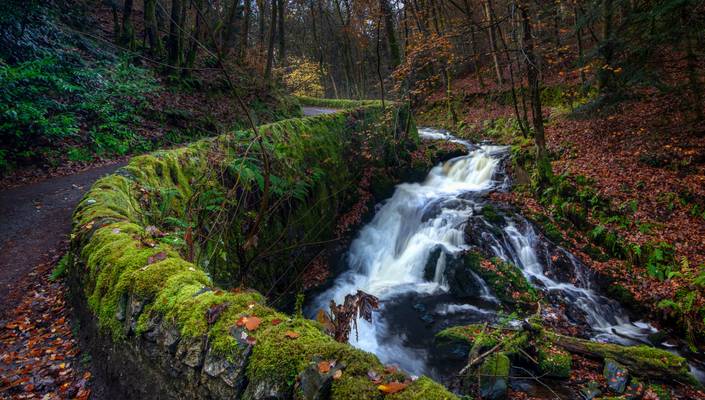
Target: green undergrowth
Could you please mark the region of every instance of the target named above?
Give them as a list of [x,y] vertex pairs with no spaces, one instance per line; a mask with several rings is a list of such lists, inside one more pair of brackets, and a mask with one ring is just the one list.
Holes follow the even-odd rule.
[[[212,104],[235,103],[229,89],[221,82],[196,77],[167,79],[163,70],[136,63],[132,54],[127,54],[92,38],[92,34],[84,35],[76,34],[76,30],[84,31],[96,23],[77,5],[49,2],[34,2],[28,5],[10,2],[0,18],[0,30],[4,33],[0,41],[0,90],[0,177],[22,167],[54,168],[67,163],[87,163],[99,159],[141,153],[222,133],[244,126],[246,120],[244,111],[236,109],[224,113]],[[251,113],[258,121],[267,122],[301,115],[301,110],[297,101],[276,86],[264,84],[259,79],[244,79],[240,86]],[[237,74],[246,76],[253,71],[238,70]]]
[[[230,241],[243,237],[240,227],[253,222],[258,210],[256,201],[238,211],[228,202],[228,191],[260,200],[264,187],[261,158],[244,155],[243,150],[254,141],[252,132],[244,131],[235,134],[199,141],[188,146],[134,158],[126,168],[99,180],[81,201],[75,212],[68,272],[73,293],[86,299],[90,310],[95,314],[100,331],[118,342],[150,331],[155,320],[177,328],[184,343],[199,343],[205,336],[211,352],[234,362],[240,359],[243,349],[241,333],[246,332],[254,344],[246,369],[249,384],[293,388],[297,377],[314,358],[334,360],[344,366],[342,378],[333,383],[334,398],[382,398],[382,394],[367,376],[369,370],[384,371],[377,357],[332,340],[317,322],[288,315],[267,306],[268,300],[258,291],[236,287],[230,290],[219,289],[219,281],[228,281],[228,274],[238,275],[244,269]],[[253,247],[244,250],[256,255],[274,247],[284,250],[262,258],[265,262],[251,265],[244,285],[265,289],[283,274],[294,276],[311,260],[300,243],[323,240],[334,236],[332,220],[353,198],[342,198],[342,193],[356,192],[360,171],[346,167],[356,157],[366,157],[353,150],[358,142],[366,145],[374,162],[385,163],[396,145],[388,139],[400,133],[384,128],[406,111],[368,106],[356,110],[259,126],[270,158],[272,203],[284,205],[264,225]],[[447,399],[456,398],[439,385],[423,377],[393,397],[400,399]],[[230,219],[224,236],[208,238],[201,233],[217,228],[217,217],[224,209]],[[260,327],[248,332],[236,326],[241,317],[260,317]],[[406,140],[413,144],[417,140],[415,131],[406,131]]]

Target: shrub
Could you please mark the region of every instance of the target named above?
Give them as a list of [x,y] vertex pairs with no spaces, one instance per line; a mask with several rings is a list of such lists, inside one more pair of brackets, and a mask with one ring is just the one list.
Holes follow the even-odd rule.
[[56,57],[46,57],[11,65],[0,64],[0,85],[3,89],[0,93],[0,137],[2,143],[0,151],[0,172],[18,164],[25,164],[40,158],[52,158],[51,148],[70,147],[65,156],[74,161],[89,161],[88,148],[101,155],[123,154],[142,145],[130,127],[140,121],[140,114],[146,102],[146,95],[156,88],[155,80],[147,71],[122,60],[116,64],[101,63],[78,65]]

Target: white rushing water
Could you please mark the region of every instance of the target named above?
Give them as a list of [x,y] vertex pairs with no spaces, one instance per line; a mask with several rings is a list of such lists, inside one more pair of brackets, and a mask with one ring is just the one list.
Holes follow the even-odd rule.
[[[351,344],[377,355],[382,362],[397,364],[413,374],[427,373],[425,362],[426,350],[411,347],[405,344],[419,332],[394,332],[385,313],[385,303],[404,295],[425,296],[447,293],[449,288],[444,274],[448,257],[461,252],[469,247],[464,240],[466,222],[478,208],[478,200],[484,192],[502,185],[504,180],[497,179],[501,157],[506,153],[506,147],[483,145],[475,147],[445,132],[431,129],[419,129],[422,138],[448,140],[467,145],[469,155],[455,158],[433,168],[422,183],[406,183],[398,185],[392,197],[379,207],[372,221],[362,228],[350,247],[346,259],[349,269],[338,277],[331,288],[319,295],[312,304],[312,310],[326,309],[331,299],[341,304],[346,295],[361,290],[379,297],[382,308],[373,314],[373,324],[358,320],[359,335],[351,334]],[[519,266],[529,280],[548,290],[560,291],[570,301],[585,313],[588,324],[603,336],[597,338],[628,343],[641,340],[655,329],[642,323],[631,323],[619,305],[591,290],[587,278],[578,279],[577,286],[571,283],[558,282],[546,276],[536,251],[539,246],[538,238],[528,222],[522,229],[510,222],[501,230],[502,234],[485,236],[496,255]],[[469,313],[488,319],[494,318],[495,311],[480,304],[460,304],[456,301],[436,305],[431,312],[440,317]],[[436,264],[432,281],[424,280],[424,270],[431,254],[440,247],[443,251]],[[482,280],[474,275],[481,287],[480,297],[487,303],[496,303],[496,299]],[[574,257],[568,256],[576,267]]]

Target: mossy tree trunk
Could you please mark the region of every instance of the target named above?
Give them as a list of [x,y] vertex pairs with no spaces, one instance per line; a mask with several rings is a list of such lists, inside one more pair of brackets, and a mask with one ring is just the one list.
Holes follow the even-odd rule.
[[267,80],[271,78],[271,74],[273,65],[274,51],[274,45],[276,37],[277,13],[278,9],[277,4],[277,0],[271,0],[271,15],[269,31],[269,39],[267,56],[265,72],[264,76]]
[[183,5],[183,0],[172,0],[171,7],[171,12],[169,33],[167,45],[168,49],[168,62],[172,67],[179,68],[182,63],[182,42],[180,39],[180,30],[182,29],[181,22],[182,9]]
[[145,33],[147,38],[149,49],[149,54],[160,56],[164,51],[162,42],[158,30],[156,12],[157,0],[144,0],[144,15]]
[[133,0],[125,0],[123,8],[122,28],[120,38],[121,36],[121,43],[127,46],[131,49],[134,48],[134,28],[132,22]]

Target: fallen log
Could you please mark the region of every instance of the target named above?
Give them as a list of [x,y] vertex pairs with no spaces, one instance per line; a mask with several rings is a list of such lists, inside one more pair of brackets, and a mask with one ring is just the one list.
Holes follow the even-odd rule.
[[580,354],[590,358],[601,359],[610,358],[627,367],[632,374],[640,377],[662,380],[672,380],[684,384],[699,385],[698,381],[690,374],[688,363],[684,358],[664,350],[644,345],[632,346],[625,346],[607,343],[600,343],[573,337],[565,336],[550,332],[544,331],[545,337],[555,344],[572,353]]

